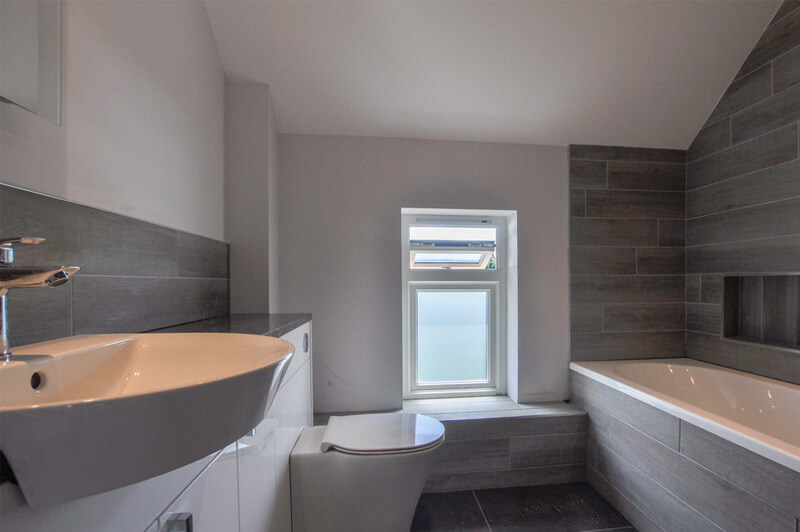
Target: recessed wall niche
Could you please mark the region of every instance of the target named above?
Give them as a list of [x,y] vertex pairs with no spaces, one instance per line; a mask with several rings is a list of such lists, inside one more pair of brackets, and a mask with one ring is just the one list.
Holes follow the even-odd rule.
[[723,337],[775,344],[791,348],[800,349],[800,275],[795,274],[788,275],[728,276],[724,278],[724,316]]

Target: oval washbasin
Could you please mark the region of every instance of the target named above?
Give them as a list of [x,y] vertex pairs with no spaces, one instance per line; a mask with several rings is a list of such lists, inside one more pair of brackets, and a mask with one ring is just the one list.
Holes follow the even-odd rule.
[[29,505],[36,507],[46,506],[125,486],[176,469],[210,454],[239,439],[263,419],[295,348],[281,339],[255,335],[220,333],[178,333],[172,334],[86,335],[40,343],[13,349],[15,359],[0,365],[0,451],[5,457]]

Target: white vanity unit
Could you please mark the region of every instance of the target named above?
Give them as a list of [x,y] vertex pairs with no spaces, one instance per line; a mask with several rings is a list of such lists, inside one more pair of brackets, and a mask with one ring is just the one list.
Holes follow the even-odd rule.
[[[131,485],[63,503],[34,508],[27,504],[19,488],[10,482],[0,483],[0,529],[4,532],[21,532],[32,530],[59,532],[105,532],[113,530],[153,532],[180,531],[183,521],[190,519],[193,532],[231,532],[268,531],[287,532],[291,530],[289,475],[289,455],[302,429],[312,424],[311,315],[253,315],[215,319],[172,328],[164,332],[203,332],[266,333],[288,341],[296,347],[265,418],[251,432],[223,449],[183,467]],[[183,421],[176,420],[174,430],[181,431]]]

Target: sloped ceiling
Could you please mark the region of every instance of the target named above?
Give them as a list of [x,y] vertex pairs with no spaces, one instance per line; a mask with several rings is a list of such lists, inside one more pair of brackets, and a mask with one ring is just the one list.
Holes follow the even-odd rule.
[[780,1],[565,0],[513,1],[484,0],[206,0],[207,9],[227,79],[268,83],[272,90],[279,130],[283,133],[424,138],[560,145],[575,143],[687,148],[778,8]]

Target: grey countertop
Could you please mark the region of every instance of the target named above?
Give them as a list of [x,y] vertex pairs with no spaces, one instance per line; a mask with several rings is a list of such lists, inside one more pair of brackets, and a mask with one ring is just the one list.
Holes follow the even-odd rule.
[[311,320],[311,314],[303,313],[282,313],[278,314],[236,314],[208,319],[160,329],[152,332],[182,333],[187,332],[215,332],[234,333],[255,334],[279,337]]

